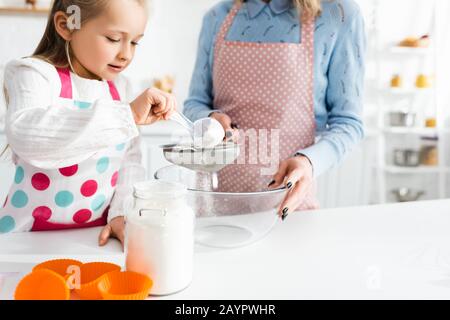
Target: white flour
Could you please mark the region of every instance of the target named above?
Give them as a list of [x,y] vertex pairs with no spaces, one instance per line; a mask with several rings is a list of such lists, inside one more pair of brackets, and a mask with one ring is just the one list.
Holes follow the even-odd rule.
[[210,118],[195,122],[194,125],[194,146],[197,148],[205,148],[209,149],[214,147],[222,143],[225,136],[225,132],[221,124],[217,120]]
[[[136,199],[135,210],[127,216],[126,227],[126,240],[125,244],[126,254],[126,270],[148,275],[153,280],[153,286],[150,295],[168,295],[182,290],[188,286],[192,280],[193,270],[194,238],[194,224],[195,216],[193,211],[182,198],[170,199]],[[142,212],[142,216],[139,215],[139,209],[147,209]]]

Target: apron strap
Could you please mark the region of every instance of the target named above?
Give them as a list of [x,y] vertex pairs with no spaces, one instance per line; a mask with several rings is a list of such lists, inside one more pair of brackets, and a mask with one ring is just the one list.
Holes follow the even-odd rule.
[[241,2],[237,2],[232,8],[226,18],[220,29],[219,33],[217,37],[217,42],[220,43],[225,42],[226,37],[230,29],[235,18],[242,6]]
[[113,81],[108,81],[109,90],[112,98],[113,98],[114,101],[121,101],[120,95]]
[[[234,5],[230,11],[221,27],[217,38],[217,42],[220,43],[226,42],[225,41],[228,33],[236,16],[241,8],[243,4],[239,2]],[[314,37],[315,20],[314,18],[310,18],[303,22],[300,15],[299,20],[301,28],[301,45],[306,44],[308,45]]]
[[61,87],[60,98],[73,99],[72,83],[71,80],[70,72],[69,68],[56,68],[61,82]]
[[314,36],[315,22],[315,18],[309,18],[305,21],[303,23],[301,18],[300,16],[301,30],[301,45],[304,45],[309,46],[314,44]]
[[[71,99],[73,99],[73,94],[71,77],[69,68],[56,68],[59,77],[61,82],[61,87],[60,98]],[[120,95],[113,81],[107,81],[109,89],[111,96],[114,101],[121,101]]]

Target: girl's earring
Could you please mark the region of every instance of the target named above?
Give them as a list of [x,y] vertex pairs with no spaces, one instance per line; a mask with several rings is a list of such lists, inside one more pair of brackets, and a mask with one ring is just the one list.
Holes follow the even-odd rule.
[[70,68],[73,73],[75,73],[72,63],[70,55],[70,41],[66,41],[65,45],[65,49],[67,58]]

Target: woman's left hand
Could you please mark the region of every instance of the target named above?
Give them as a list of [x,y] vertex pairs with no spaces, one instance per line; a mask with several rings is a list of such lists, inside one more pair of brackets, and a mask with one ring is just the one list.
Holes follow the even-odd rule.
[[120,216],[113,219],[104,227],[100,233],[99,238],[99,246],[103,246],[107,244],[108,241],[110,237],[118,239],[121,243],[123,249],[124,245],[124,237],[125,225],[125,221],[123,216]]
[[283,221],[287,216],[288,214],[296,210],[304,200],[305,196],[313,181],[313,168],[310,161],[307,157],[299,155],[288,159],[281,162],[277,173],[275,174],[274,179],[269,185],[270,190],[271,189],[277,188],[284,184],[288,190],[288,192],[281,204],[278,212]]

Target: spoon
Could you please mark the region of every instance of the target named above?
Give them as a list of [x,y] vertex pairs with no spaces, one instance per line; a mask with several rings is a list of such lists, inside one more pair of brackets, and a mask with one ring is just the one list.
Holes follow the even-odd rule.
[[170,118],[172,120],[176,122],[185,128],[190,134],[195,148],[213,148],[218,145],[222,142],[225,135],[225,132],[221,124],[216,120],[212,118],[206,118],[200,119],[194,122],[191,121],[185,116],[179,112],[174,112]]

